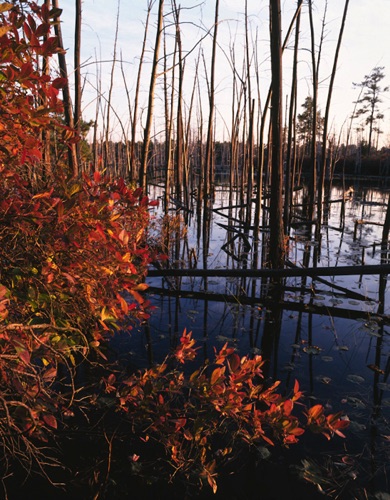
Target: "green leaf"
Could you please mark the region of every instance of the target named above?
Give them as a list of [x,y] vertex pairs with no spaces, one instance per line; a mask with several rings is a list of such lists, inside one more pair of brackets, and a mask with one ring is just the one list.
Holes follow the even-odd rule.
[[60,16],[62,13],[62,9],[58,8],[54,8],[50,10],[48,16],[50,18],[55,18],[60,17]]

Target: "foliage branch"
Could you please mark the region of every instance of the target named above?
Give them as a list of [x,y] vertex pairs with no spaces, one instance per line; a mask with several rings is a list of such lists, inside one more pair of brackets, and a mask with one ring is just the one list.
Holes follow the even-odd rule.
[[[306,428],[329,439],[336,434],[344,438],[342,430],[346,428],[349,422],[341,418],[341,412],[325,416],[322,405],[316,405],[306,411],[306,423],[301,423],[293,411],[295,406],[303,395],[296,380],[292,393],[285,398],[277,392],[280,381],[267,386],[263,377],[261,368],[264,362],[260,355],[240,357],[233,348],[225,344],[219,351],[215,350],[215,359],[186,376],[183,365],[194,360],[198,351],[191,333],[184,330],[178,347],[163,363],[120,380],[112,373],[105,381],[105,393],[114,395],[121,411],[131,426],[133,439],[128,444],[128,450],[137,450],[132,456],[132,472],[143,476],[150,481],[153,476],[160,479],[164,477],[171,481],[178,477],[190,482],[195,478],[202,486],[206,481],[216,493],[218,468],[238,457],[240,448],[244,447],[248,452],[250,448],[263,444],[273,447],[277,441],[286,446],[297,443]],[[165,462],[160,459],[148,464],[148,446],[165,448]]]
[[57,95],[65,81],[41,72],[39,58],[47,58],[58,51],[57,38],[50,36],[51,25],[58,14],[58,9],[49,10],[44,3],[40,8],[32,1],[0,4],[0,441],[4,470],[15,457],[29,470],[33,462],[45,473],[43,464],[55,466],[57,461],[49,459],[45,445],[41,448],[36,442],[45,442],[58,425],[64,414],[72,414],[77,403],[76,368],[83,361],[106,360],[101,344],[117,329],[130,330],[134,322],[148,318],[147,304],[140,293],[146,288],[143,279],[151,257],[143,234],[149,219],[149,201],[140,190],[130,189],[122,179],[114,181],[96,171],[93,177],[70,181],[59,167],[50,187],[42,188],[45,184],[39,177],[42,146],[41,129],[61,128],[64,141],[75,140],[74,133],[59,123],[62,104]]
[[0,5],[0,163],[29,176],[31,181],[33,166],[42,159],[42,143],[41,130],[58,130],[59,139],[67,143],[78,140],[73,130],[61,124],[60,118],[64,106],[59,98],[59,91],[66,83],[66,79],[59,77],[54,78],[42,70],[43,60],[47,61],[60,50],[57,37],[51,35],[51,29],[59,13],[59,9],[50,9],[44,4],[40,7],[33,1],[11,3],[5,2]]

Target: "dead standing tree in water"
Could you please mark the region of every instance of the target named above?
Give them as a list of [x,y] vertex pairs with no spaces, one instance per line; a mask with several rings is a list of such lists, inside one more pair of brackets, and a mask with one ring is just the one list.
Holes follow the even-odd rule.
[[212,52],[210,84],[209,91],[209,114],[206,147],[206,154],[204,166],[205,170],[204,174],[203,197],[204,195],[204,216],[206,216],[209,198],[214,189],[213,149],[214,129],[214,118],[215,96],[215,69],[216,59],[217,37],[218,28],[219,6],[219,0],[216,0],[215,13],[215,17]]
[[322,221],[323,208],[323,204],[322,200],[324,191],[325,175],[327,159],[327,151],[328,129],[330,109],[331,100],[337,67],[338,60],[347,14],[349,4],[349,0],[345,1],[343,16],[338,39],[329,86],[326,105],[323,125],[322,140],[321,162],[320,167],[320,176],[318,190],[318,209],[317,207],[318,217],[316,231],[316,239],[318,242],[319,239]]
[[283,224],[283,209],[282,198],[283,176],[283,143],[282,94],[282,56],[281,33],[281,13],[280,0],[270,0],[270,30],[272,82],[271,85],[272,92],[271,101],[271,129],[272,144],[271,153],[272,157],[271,188],[270,219],[270,264],[272,268],[277,269],[282,268],[284,264],[285,246]]
[[286,234],[288,234],[291,216],[292,194],[294,188],[296,157],[296,136],[295,129],[297,109],[297,85],[298,77],[297,73],[298,63],[298,54],[300,31],[301,10],[303,2],[303,0],[298,0],[297,5],[297,10],[295,30],[295,35],[293,67],[290,100],[288,122],[288,135],[287,140],[286,163],[285,199],[284,204],[284,230]]
[[145,129],[144,132],[144,137],[142,155],[139,177],[139,184],[145,193],[147,192],[147,170],[149,154],[153,116],[154,106],[154,98],[157,75],[157,71],[160,45],[163,26],[163,14],[164,0],[160,0],[159,3],[157,27],[156,36],[153,59],[149,91],[148,109]]

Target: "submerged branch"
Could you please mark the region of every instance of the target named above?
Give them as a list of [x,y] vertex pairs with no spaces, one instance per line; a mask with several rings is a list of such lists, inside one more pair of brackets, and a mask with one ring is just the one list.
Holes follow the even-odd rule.
[[309,276],[313,277],[320,276],[375,275],[390,274],[390,264],[384,264],[380,265],[343,266],[333,267],[300,268],[288,269],[271,269],[267,268],[257,269],[151,269],[147,272],[149,277],[176,276],[211,277],[294,277]]

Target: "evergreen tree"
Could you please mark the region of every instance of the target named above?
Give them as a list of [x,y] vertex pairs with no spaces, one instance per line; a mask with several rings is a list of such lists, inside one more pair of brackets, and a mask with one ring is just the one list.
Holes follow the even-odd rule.
[[[304,144],[306,153],[310,152],[311,143],[312,139],[313,121],[313,99],[311,96],[307,96],[304,103],[302,104],[303,112],[300,114],[298,114],[297,132],[299,140]],[[317,110],[317,133],[318,135],[317,140],[320,137],[323,129],[324,119],[321,115],[321,111]]]
[[377,125],[379,120],[382,120],[385,116],[380,112],[379,105],[382,101],[380,97],[383,92],[387,92],[389,89],[388,85],[382,89],[379,84],[385,76],[383,71],[385,67],[375,67],[368,76],[366,75],[361,83],[353,83],[354,86],[362,89],[361,97],[356,101],[361,107],[357,109],[355,116],[358,117],[363,115],[367,115],[365,119],[365,125],[369,125],[368,154],[370,154],[373,140],[372,136],[374,131],[380,129]]

